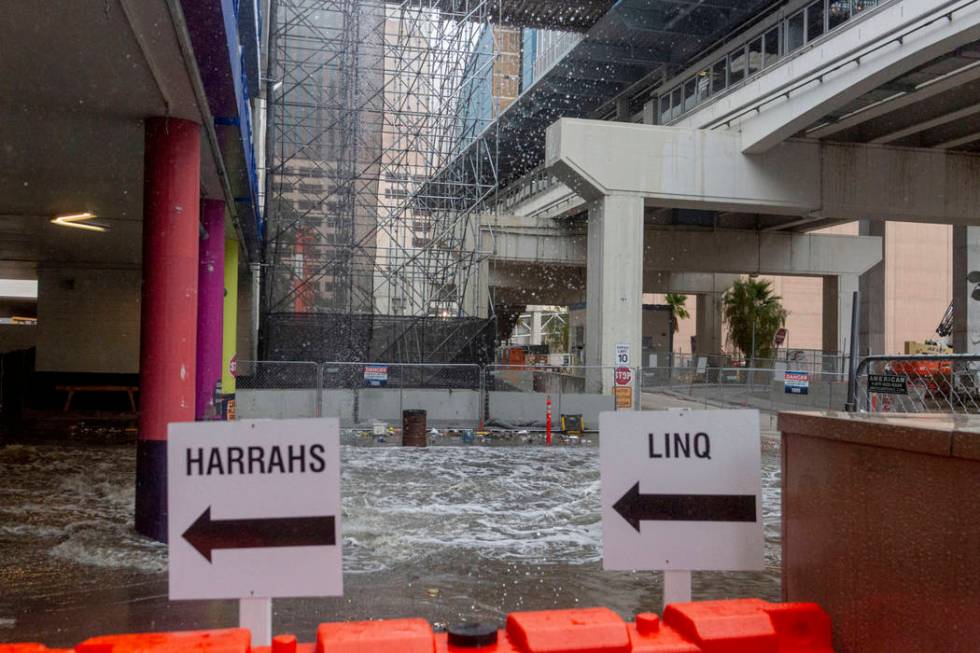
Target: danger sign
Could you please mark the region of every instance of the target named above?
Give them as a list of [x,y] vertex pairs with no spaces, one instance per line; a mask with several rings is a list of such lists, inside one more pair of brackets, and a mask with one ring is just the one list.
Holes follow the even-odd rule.
[[614,377],[616,386],[631,386],[633,377],[631,368],[627,367],[620,367],[616,368]]

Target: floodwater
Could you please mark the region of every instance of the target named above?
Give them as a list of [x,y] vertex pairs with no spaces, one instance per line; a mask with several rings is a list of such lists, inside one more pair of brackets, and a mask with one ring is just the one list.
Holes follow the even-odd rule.
[[[585,446],[447,446],[419,449],[343,445],[343,513],[345,597],[274,601],[274,631],[294,633],[311,642],[315,627],[321,621],[419,616],[439,625],[474,619],[501,622],[509,611],[606,605],[628,618],[639,611],[660,611],[662,585],[658,572],[602,572],[599,503],[598,448]],[[134,446],[41,445],[0,446],[0,641],[42,641],[50,646],[68,646],[95,634],[237,626],[237,605],[234,601],[174,602],[167,601],[166,546],[143,539],[132,530]],[[759,573],[694,573],[694,599],[754,596],[777,601],[779,594],[779,457],[771,450],[762,454],[767,570]]]

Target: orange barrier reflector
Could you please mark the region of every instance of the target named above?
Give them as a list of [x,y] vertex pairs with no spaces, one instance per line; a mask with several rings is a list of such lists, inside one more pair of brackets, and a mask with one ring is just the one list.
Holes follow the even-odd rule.
[[317,629],[316,653],[380,653],[386,651],[402,653],[433,653],[435,645],[434,633],[429,623],[422,619],[401,619],[395,620],[321,624]]
[[606,608],[587,608],[583,609],[513,613],[507,617],[506,633],[517,648],[527,653],[630,653],[630,642],[626,624],[615,612]]
[[298,643],[295,635],[291,634],[283,634],[272,637],[271,646],[255,647],[251,649],[252,653],[315,653],[316,645],[312,643]]
[[251,636],[247,629],[231,629],[160,633],[113,635],[91,638],[75,647],[76,653],[182,653],[192,651],[196,653],[249,653]]
[[71,653],[71,649],[48,649],[45,645],[38,643],[0,643],[0,653]]
[[730,601],[712,601],[668,605],[664,613],[663,621],[706,653],[832,653],[830,619],[817,604],[773,604],[757,599],[742,599]]

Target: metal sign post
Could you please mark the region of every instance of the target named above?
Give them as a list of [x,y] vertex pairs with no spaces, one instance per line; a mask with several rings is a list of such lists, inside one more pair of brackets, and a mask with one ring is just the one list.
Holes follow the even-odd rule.
[[252,644],[258,646],[270,646],[272,635],[272,598],[244,598],[239,600],[239,627],[248,629],[252,636]]
[[764,568],[761,493],[761,454],[758,410],[713,410],[695,411],[607,412],[600,415],[601,512],[603,533],[603,568],[609,570],[664,570],[664,605],[691,599],[691,570],[760,570]]

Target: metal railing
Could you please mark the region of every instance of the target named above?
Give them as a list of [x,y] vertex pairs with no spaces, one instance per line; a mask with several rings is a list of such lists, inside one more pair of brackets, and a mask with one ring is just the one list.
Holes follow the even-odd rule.
[[863,359],[856,370],[858,411],[870,413],[906,413],[961,414],[980,413],[980,354],[937,354],[906,356],[873,356]]

